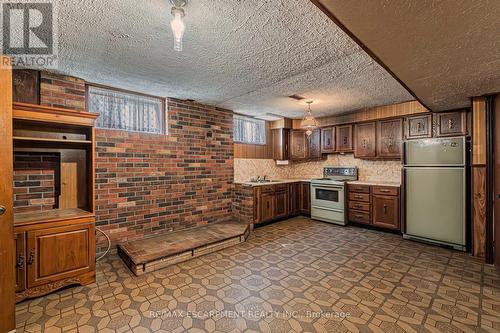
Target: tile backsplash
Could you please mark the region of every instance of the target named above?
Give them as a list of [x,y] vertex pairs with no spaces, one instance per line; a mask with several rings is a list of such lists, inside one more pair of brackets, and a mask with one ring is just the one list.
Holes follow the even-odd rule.
[[327,160],[308,162],[292,162],[288,165],[280,166],[276,165],[275,161],[270,159],[234,159],[234,179],[236,182],[241,181],[247,181],[251,178],[265,175],[271,179],[310,178],[321,178],[324,166],[356,166],[359,170],[359,180],[366,181],[380,181],[397,182],[401,181],[402,165],[400,161],[366,160],[358,159],[354,158],[353,154],[335,154],[328,156]]

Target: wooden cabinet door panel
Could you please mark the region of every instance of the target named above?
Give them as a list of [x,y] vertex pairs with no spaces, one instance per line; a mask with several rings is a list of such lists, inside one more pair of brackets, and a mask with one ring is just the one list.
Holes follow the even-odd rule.
[[308,141],[308,158],[311,159],[319,159],[322,157],[321,146],[321,129],[317,129],[313,131],[313,133],[309,136]]
[[400,228],[399,203],[399,199],[400,198],[396,197],[377,195],[373,195],[373,225],[376,226],[390,229],[399,230]]
[[325,128],[322,128],[321,131],[321,152],[324,153],[331,153],[335,152],[335,127],[329,127]]
[[304,131],[300,130],[292,130],[290,136],[290,158],[293,160],[301,160],[306,159],[308,155],[307,148],[306,135]]
[[284,190],[286,191],[279,191],[275,193],[275,218],[282,218],[287,216],[288,214],[288,191]]
[[262,194],[261,197],[261,212],[260,221],[263,222],[269,221],[273,219],[274,219],[275,213],[275,198],[274,193],[271,193],[267,194]]
[[365,211],[361,211],[355,210],[350,209],[348,213],[348,217],[349,221],[365,224],[370,224],[370,213]]
[[466,112],[444,112],[442,113],[436,113],[434,114],[436,122],[436,136],[441,137],[467,135],[467,129]]
[[94,224],[85,224],[75,225],[38,230],[28,232],[27,237],[27,245],[28,250],[27,254],[28,286],[29,288],[67,278],[91,271],[95,268],[95,233]]
[[402,154],[402,119],[394,119],[390,120],[379,121],[377,124],[377,129],[378,133],[377,138],[377,157],[386,158],[401,158]]
[[372,158],[376,157],[376,122],[368,122],[370,123],[355,124],[354,143],[354,156],[357,158]]
[[353,152],[352,131],[353,126],[351,125],[343,125],[341,126],[337,126],[335,130],[336,132],[336,140],[335,144],[336,144],[335,150],[338,152]]
[[261,197],[261,192],[260,187],[256,187],[255,186],[253,196],[254,194],[254,207],[253,205],[254,213],[254,223],[260,223],[261,221],[261,210],[262,212],[261,204],[262,206]]
[[306,182],[302,182],[304,183],[300,183],[300,212],[307,215],[310,214],[311,198],[310,187],[310,183]]
[[428,114],[430,115],[426,115],[418,116],[408,117],[405,122],[405,135],[406,139],[411,139],[428,138],[432,137],[432,115]]
[[289,184],[289,190],[288,194],[289,198],[289,215],[295,215],[299,213],[300,194],[300,183],[293,183]]
[[26,232],[15,232],[14,235],[15,239],[16,257],[16,292],[20,292],[26,289]]
[[289,160],[289,146],[290,134],[289,136],[290,130],[288,129],[272,129],[273,137],[273,160]]

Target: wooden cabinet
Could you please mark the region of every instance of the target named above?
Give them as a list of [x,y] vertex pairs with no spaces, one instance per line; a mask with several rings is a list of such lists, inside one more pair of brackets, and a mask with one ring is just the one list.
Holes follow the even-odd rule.
[[376,186],[353,184],[349,184],[348,189],[349,193],[348,198],[348,215],[349,221],[392,230],[400,230],[400,188],[395,186]]
[[440,112],[434,114],[435,123],[436,129],[436,137],[460,136],[468,134],[467,127],[466,112]]
[[315,129],[308,139],[308,159],[320,159],[322,158],[321,145],[321,130],[319,129]]
[[304,130],[292,130],[290,134],[290,158],[293,160],[303,160],[307,159],[308,155],[307,148],[307,136]]
[[95,270],[95,230],[93,222],[85,224],[81,224],[44,229],[27,232],[27,282],[28,288],[31,288],[56,282],[65,279],[78,276]]
[[352,152],[353,150],[353,144],[352,135],[353,125],[349,124],[349,125],[336,126],[335,131],[336,142],[335,143],[335,151],[338,152]]
[[399,198],[396,196],[389,196],[374,194],[373,197],[373,225],[379,227],[390,229],[398,230],[400,229]]
[[410,139],[415,139],[428,138],[432,137],[432,114],[427,114],[425,115],[421,115],[417,116],[407,117],[405,121],[405,138],[409,140]]
[[300,185],[300,198],[299,209],[301,214],[310,215],[311,211],[311,202],[310,183],[308,182],[301,182]]
[[371,190],[370,186],[353,184],[348,184],[348,220],[353,222],[365,224],[370,224],[371,218]]
[[355,124],[354,137],[354,157],[359,158],[372,158],[376,157],[376,122],[368,122],[368,123]]
[[289,197],[288,190],[288,184],[281,184],[276,186],[275,195],[275,207],[274,218],[278,219],[279,218],[283,218],[288,216],[288,195]]
[[377,122],[377,157],[382,158],[401,158],[402,154],[402,150],[403,124],[402,119],[394,119],[390,120],[386,120]]
[[300,193],[301,187],[300,183],[290,183],[289,186],[288,194],[289,204],[289,210],[288,212],[291,217],[300,213]]
[[328,153],[334,153],[335,151],[335,127],[331,127],[322,128],[321,131],[321,151],[323,154]]
[[16,270],[16,292],[23,292],[26,288],[26,232],[16,232],[14,234],[16,254],[15,262]]
[[273,141],[273,160],[286,160],[290,159],[289,149],[290,139],[290,129],[279,128],[281,129],[272,129]]

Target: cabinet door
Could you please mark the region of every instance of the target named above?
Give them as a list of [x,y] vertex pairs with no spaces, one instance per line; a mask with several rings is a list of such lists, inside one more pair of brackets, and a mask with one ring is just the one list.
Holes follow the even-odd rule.
[[289,184],[289,190],[288,194],[289,198],[289,215],[294,215],[299,214],[300,210],[299,208],[300,198],[300,183],[293,183]]
[[14,235],[16,252],[16,263],[15,261],[16,269],[16,292],[20,292],[26,289],[26,269],[25,271],[26,263],[26,233],[22,232],[16,233],[15,231]]
[[273,137],[273,160],[289,160],[289,149],[290,129],[272,129]]
[[331,153],[335,152],[335,127],[329,127],[325,128],[321,128],[321,152],[324,153]]
[[288,191],[277,191],[275,195],[275,218],[282,218],[287,216],[288,214]]
[[27,232],[27,246],[28,250],[26,262],[27,266],[27,276],[28,288],[30,288],[79,275],[83,273],[89,272],[95,269],[95,229],[93,223],[89,223],[31,231]]
[[269,221],[273,219],[274,219],[275,214],[274,203],[275,197],[274,193],[268,193],[266,194],[262,194],[261,199],[261,212],[260,221],[263,222]]
[[467,125],[466,116],[465,112],[444,112],[442,113],[435,113],[434,115],[436,123],[436,136],[441,137],[467,135]]
[[293,160],[301,160],[306,159],[308,155],[307,150],[307,146],[306,135],[304,131],[300,130],[293,130],[291,131],[290,140],[291,149],[290,154],[290,158]]
[[311,200],[310,187],[310,183],[306,182],[302,182],[304,183],[300,183],[300,212],[303,214],[309,215],[310,213]]
[[377,124],[377,129],[378,133],[377,138],[377,157],[386,158],[401,158],[402,154],[402,119],[395,119],[393,120],[389,120],[379,121]]
[[373,225],[389,229],[400,230],[399,202],[399,197],[377,195],[373,195]]
[[313,131],[313,133],[309,136],[308,141],[308,158],[311,159],[321,159],[322,155],[321,150],[321,129],[317,129]]
[[415,116],[406,118],[405,125],[405,135],[406,139],[411,139],[428,138],[432,137],[432,115],[424,115],[420,116]]
[[260,187],[256,186],[258,187],[254,187],[254,207],[253,205],[254,213],[254,223],[256,223],[256,224],[261,222],[261,215],[262,207],[261,209],[262,204],[261,199],[261,191]]
[[352,125],[345,125],[341,126],[337,126],[335,132],[336,130],[336,151],[339,152],[352,152],[353,150],[352,133]]
[[370,123],[355,124],[354,145],[354,156],[357,158],[372,158],[376,157],[376,122],[368,122]]

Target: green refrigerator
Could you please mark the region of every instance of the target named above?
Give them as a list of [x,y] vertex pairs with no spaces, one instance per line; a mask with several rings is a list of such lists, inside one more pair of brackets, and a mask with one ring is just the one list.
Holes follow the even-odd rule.
[[414,140],[405,142],[404,153],[405,221],[403,232],[403,238],[450,246],[458,250],[466,251],[466,216],[467,212],[466,205],[467,178],[466,169],[466,144],[465,137],[455,137]]

